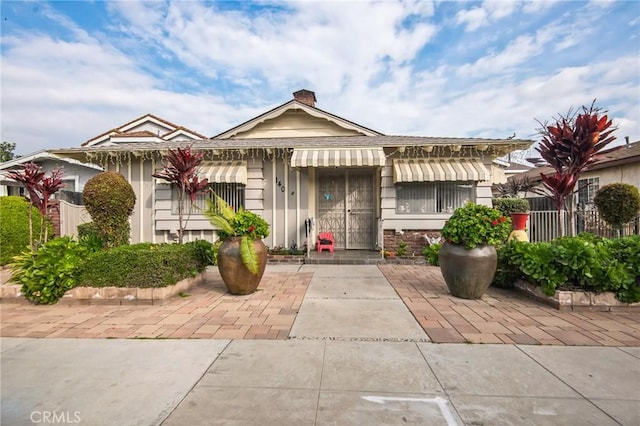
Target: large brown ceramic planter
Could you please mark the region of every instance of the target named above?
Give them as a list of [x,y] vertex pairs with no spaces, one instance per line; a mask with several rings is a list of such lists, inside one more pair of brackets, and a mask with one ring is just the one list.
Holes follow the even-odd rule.
[[222,279],[230,293],[234,295],[246,295],[255,292],[264,273],[267,261],[267,249],[262,240],[254,240],[253,245],[259,261],[259,269],[257,274],[254,274],[247,269],[242,260],[240,254],[240,245],[241,237],[230,237],[225,240],[218,251],[217,263]]
[[494,277],[497,267],[497,253],[495,247],[488,245],[481,245],[471,249],[466,249],[464,246],[452,244],[445,242],[440,249],[439,256],[440,267],[445,281],[452,295],[460,298],[469,299],[480,299],[490,285]]

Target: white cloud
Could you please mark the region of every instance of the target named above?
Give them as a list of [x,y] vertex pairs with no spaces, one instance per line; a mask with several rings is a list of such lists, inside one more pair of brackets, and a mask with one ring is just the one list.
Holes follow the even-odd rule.
[[[605,54],[581,56],[581,43],[566,50],[589,25],[592,39],[602,34],[595,13],[580,16],[584,23],[572,20],[572,14],[552,14],[539,29],[527,32],[493,27],[466,34],[435,20],[433,5],[420,2],[328,4],[324,2],[294,3],[250,17],[251,11],[213,9],[196,2],[159,3],[109,2],[111,28],[98,31],[76,25],[69,18],[51,11],[52,20],[65,26],[66,38],[40,31],[18,31],[2,35],[2,140],[16,142],[21,155],[44,148],[79,146],[83,141],[148,112],[207,135],[217,134],[290,99],[292,91],[302,88],[316,90],[319,108],[388,134],[506,137],[515,131],[519,137],[531,137],[537,125],[535,118],[545,119],[598,98],[598,104],[608,108],[620,127],[619,140],[629,133],[633,140],[640,139],[639,67],[636,56],[611,48]],[[482,11],[492,19],[504,19],[519,13],[510,1],[507,5],[484,3]],[[471,40],[483,38],[482,44],[465,43],[465,49],[456,49],[461,36]],[[623,31],[631,33],[632,28],[624,24]],[[435,39],[446,45],[432,46]],[[551,54],[563,47],[563,54]]]
[[466,25],[465,30],[469,32],[474,31],[480,28],[493,24],[502,19],[512,15],[519,7],[520,3],[512,0],[485,0],[481,6],[460,10],[456,15],[456,23],[460,25]]
[[488,25],[488,15],[486,11],[481,7],[475,7],[471,9],[459,11],[456,15],[456,22],[459,24],[466,24],[466,31],[473,31],[483,26]]

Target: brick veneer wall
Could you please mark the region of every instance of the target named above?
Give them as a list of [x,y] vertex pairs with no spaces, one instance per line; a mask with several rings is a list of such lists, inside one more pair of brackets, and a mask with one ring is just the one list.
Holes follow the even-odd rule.
[[411,256],[412,254],[421,255],[423,250],[429,243],[425,237],[425,235],[431,238],[440,237],[440,230],[405,230],[403,234],[401,235],[395,232],[395,230],[384,230],[384,249],[387,251],[397,251],[401,240],[408,244],[407,255]]
[[54,233],[55,237],[60,237],[60,208],[58,200],[50,200],[48,205],[47,214],[53,225]]

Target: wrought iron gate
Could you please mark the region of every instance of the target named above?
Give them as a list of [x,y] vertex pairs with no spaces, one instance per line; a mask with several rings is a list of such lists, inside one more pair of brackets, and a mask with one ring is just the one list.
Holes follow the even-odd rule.
[[329,231],[334,234],[337,248],[354,249],[373,249],[375,245],[376,235],[375,191],[373,170],[357,170],[348,169],[344,170],[319,170],[317,177],[318,182],[317,203],[318,210],[317,221],[318,232]]

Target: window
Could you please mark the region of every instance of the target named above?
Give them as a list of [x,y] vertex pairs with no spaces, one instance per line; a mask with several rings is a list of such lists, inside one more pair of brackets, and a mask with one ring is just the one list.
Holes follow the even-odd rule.
[[578,204],[581,208],[585,208],[589,209],[593,208],[593,201],[595,194],[599,188],[599,178],[592,178],[580,179],[578,182]]
[[475,182],[412,182],[410,183],[400,183],[396,185],[396,213],[401,214],[449,213],[451,213],[457,208],[463,206],[466,202],[475,200]]
[[62,186],[62,190],[68,191],[71,192],[76,192],[76,180],[75,178],[71,178],[69,179],[63,179],[62,181],[64,185]]
[[[203,210],[207,208],[206,200],[209,199],[213,200],[213,191],[218,195],[237,211],[240,207],[244,208],[245,202],[245,185],[236,183],[213,183],[207,186],[211,191],[206,194],[200,195],[198,196],[193,204],[194,206],[191,211],[193,213],[197,213],[199,209]],[[178,214],[178,193],[174,186],[172,193],[172,214]],[[185,212],[188,212],[190,201],[187,195]]]

